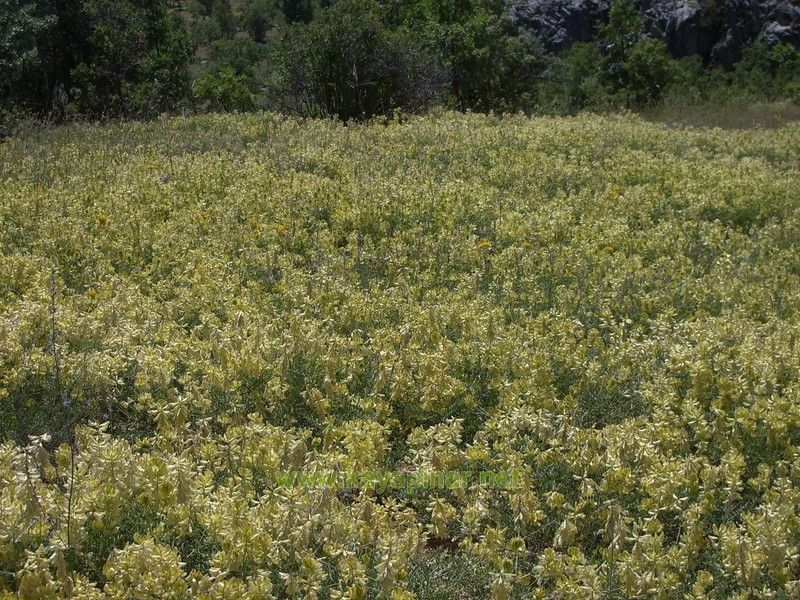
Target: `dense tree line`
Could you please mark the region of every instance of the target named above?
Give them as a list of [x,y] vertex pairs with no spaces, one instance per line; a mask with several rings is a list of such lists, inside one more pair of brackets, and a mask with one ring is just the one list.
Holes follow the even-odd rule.
[[0,0],[0,44],[3,50],[0,60],[3,76],[0,80],[0,97],[6,110],[26,110],[59,118],[67,116],[106,117],[144,117],[170,110],[179,110],[188,100],[191,88],[188,66],[191,56],[191,45],[179,17],[161,0],[39,0],[35,2],[20,0]]
[[547,54],[535,38],[508,20],[506,0],[242,0],[233,4],[228,0],[0,0],[0,124],[27,115],[56,120],[83,118],[148,118],[164,112],[247,110],[269,108],[309,115],[363,118],[400,110],[411,111],[438,104],[462,110],[572,112],[585,108],[639,107],[668,99],[692,101],[737,97],[800,99],[800,54],[796,48],[752,46],[735,68],[724,70],[694,58],[674,60],[663,42],[646,36],[638,13],[630,0],[617,0],[593,43],[578,43],[559,55]]

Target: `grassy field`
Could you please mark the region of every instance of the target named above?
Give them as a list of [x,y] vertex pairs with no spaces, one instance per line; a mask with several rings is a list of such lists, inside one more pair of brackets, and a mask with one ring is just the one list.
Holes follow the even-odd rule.
[[[109,127],[76,126],[8,140],[0,153],[0,597],[152,599],[348,599],[797,598],[800,586],[800,124],[767,130],[677,129],[631,117],[522,118],[449,114],[354,126],[257,114],[187,118]],[[444,486],[420,478],[455,471]]]

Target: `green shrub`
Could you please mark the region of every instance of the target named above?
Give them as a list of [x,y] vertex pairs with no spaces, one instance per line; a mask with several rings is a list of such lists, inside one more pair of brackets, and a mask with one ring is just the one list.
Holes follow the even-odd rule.
[[452,103],[455,108],[485,111],[492,110],[504,112],[529,109],[536,104],[536,83],[544,68],[543,50],[537,40],[529,34],[516,32],[506,17],[483,12],[463,25],[450,31],[452,37],[450,63],[452,78]]
[[297,23],[295,22],[309,23],[314,18],[315,8],[315,2],[312,0],[280,0],[280,8],[285,18],[288,23]]
[[222,33],[218,21],[214,19],[203,18],[192,21],[189,27],[189,30],[192,43],[196,47],[208,44],[222,37]]
[[243,37],[218,39],[210,45],[208,57],[211,69],[218,69],[229,68],[238,74],[252,78],[254,66],[263,58],[263,51],[260,45],[249,38]]
[[613,64],[622,63],[625,59],[627,50],[640,39],[644,31],[644,25],[637,8],[632,0],[613,0],[610,8],[608,22],[600,27],[598,31],[598,40],[606,46],[608,61]]
[[636,8],[630,0],[616,0],[612,5],[608,23],[600,28],[598,38],[602,44],[579,43],[556,59],[547,70],[543,79],[541,94],[543,107],[560,112],[574,112],[583,108],[638,108],[653,104],[662,98],[683,72],[686,87],[690,87],[695,63],[687,62],[682,70],[679,62],[670,58],[664,41],[644,37],[642,21]]
[[661,98],[665,90],[674,80],[676,73],[676,62],[669,57],[666,45],[663,41],[649,38],[643,38],[629,49],[619,70],[619,84],[625,96],[627,105],[631,107],[639,107],[652,104]]
[[436,54],[449,75],[449,90],[446,96],[447,105],[462,110],[493,111],[504,112],[532,109],[536,103],[537,82],[545,68],[544,51],[538,40],[528,32],[520,29],[509,20],[504,3],[493,0],[417,0],[413,2],[390,2],[392,15],[397,27],[403,27],[418,33],[426,48]]
[[552,61],[545,73],[540,86],[540,107],[548,112],[554,112],[558,114],[570,114],[588,106],[597,107],[606,106],[611,102],[603,78],[603,55],[593,43],[576,43],[566,52]]
[[207,73],[195,82],[194,87],[195,100],[199,107],[204,110],[214,112],[227,112],[238,111],[243,112],[255,109],[256,105],[255,97],[249,86],[247,77],[237,73],[230,67],[224,67],[218,71]]
[[735,67],[731,75],[731,83],[736,89],[738,93],[753,97],[760,96],[771,97],[774,91],[772,83],[775,69],[770,48],[762,44],[753,44],[744,50],[742,59]]

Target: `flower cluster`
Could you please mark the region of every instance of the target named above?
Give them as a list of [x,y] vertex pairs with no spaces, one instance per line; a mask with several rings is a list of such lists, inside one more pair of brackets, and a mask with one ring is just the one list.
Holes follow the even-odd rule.
[[[800,126],[771,131],[672,130],[630,117],[526,118],[447,114],[361,125],[257,115],[182,118],[145,124],[68,128],[0,145],[0,598],[338,599],[456,597],[494,598],[789,598],[800,590]],[[510,485],[487,485],[473,477],[445,486],[297,486],[275,474],[304,472],[316,481],[331,473],[511,473]]]

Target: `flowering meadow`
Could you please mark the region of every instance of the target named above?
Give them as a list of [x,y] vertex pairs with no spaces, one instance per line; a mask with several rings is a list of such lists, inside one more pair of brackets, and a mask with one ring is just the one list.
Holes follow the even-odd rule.
[[[263,114],[193,117],[114,126],[74,126],[9,140],[0,146],[0,598],[405,600],[545,598],[764,599],[800,598],[800,124],[772,130],[671,129],[630,116],[533,119],[444,113],[357,125]],[[503,486],[464,476],[442,486],[379,486],[358,473],[451,473],[512,474]],[[318,475],[321,485],[300,485],[285,473]],[[352,485],[334,485],[332,473]]]

